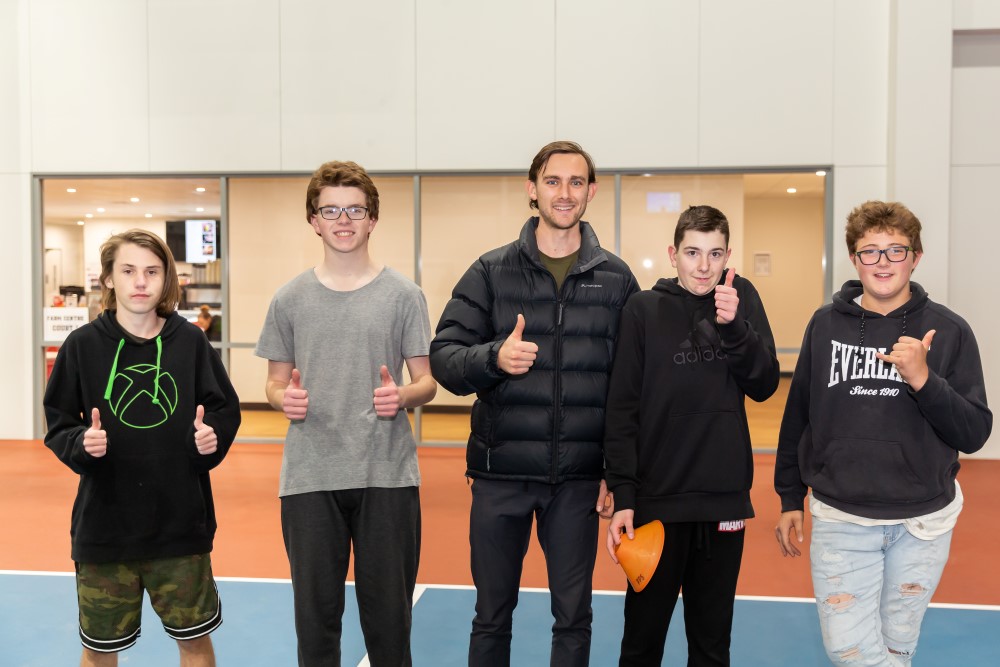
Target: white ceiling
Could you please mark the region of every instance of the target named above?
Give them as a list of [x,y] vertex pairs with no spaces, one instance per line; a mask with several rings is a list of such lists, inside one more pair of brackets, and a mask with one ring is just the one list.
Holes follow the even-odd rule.
[[[133,222],[137,225],[151,220],[158,221],[203,217],[218,218],[221,212],[220,181],[215,178],[171,178],[149,179],[123,178],[46,178],[42,182],[43,224],[74,225],[87,220],[86,215],[90,214],[96,219]],[[131,197],[138,197],[139,203],[130,202]],[[75,194],[66,191],[70,188],[76,188]],[[205,188],[205,192],[196,192],[198,187]],[[97,208],[105,208],[104,212],[99,212]]]

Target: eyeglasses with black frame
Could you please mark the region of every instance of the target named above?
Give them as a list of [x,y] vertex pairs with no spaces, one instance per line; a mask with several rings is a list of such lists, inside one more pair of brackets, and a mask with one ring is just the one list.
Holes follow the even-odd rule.
[[325,206],[318,209],[319,214],[326,220],[336,221],[340,218],[342,213],[346,213],[349,219],[357,221],[364,219],[367,214],[369,209],[366,207],[354,206],[341,208],[336,206]]
[[882,254],[891,262],[902,262],[907,258],[908,254],[914,248],[907,246],[892,246],[885,249],[867,249],[855,252],[855,255],[863,265],[873,265],[879,263]]

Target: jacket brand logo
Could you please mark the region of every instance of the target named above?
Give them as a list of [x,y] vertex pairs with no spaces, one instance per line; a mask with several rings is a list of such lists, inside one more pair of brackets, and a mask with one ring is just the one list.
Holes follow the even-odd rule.
[[744,530],[745,526],[744,520],[737,520],[733,521],[720,521],[718,527],[718,532],[738,532]]
[[601,288],[604,286],[601,284],[590,284],[582,283],[579,287],[586,288]]

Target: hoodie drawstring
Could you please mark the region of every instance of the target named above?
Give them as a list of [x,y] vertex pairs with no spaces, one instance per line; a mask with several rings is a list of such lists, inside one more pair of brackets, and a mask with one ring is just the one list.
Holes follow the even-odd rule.
[[156,338],[157,354],[154,384],[154,395],[152,401],[153,405],[160,405],[159,396],[159,381],[162,350],[162,341],[159,335]]
[[[861,313],[859,348],[864,346],[866,311],[862,308]],[[903,309],[902,316],[902,324],[900,336],[905,336],[907,329],[907,322],[906,317],[907,311]]]
[[[120,339],[116,351],[115,356],[108,379],[104,396],[104,400],[110,400],[114,382],[117,375],[117,366],[121,350],[125,343],[125,338]],[[156,338],[157,354],[154,381],[154,394],[152,402],[155,405],[159,405],[159,381],[161,365],[162,349],[162,340],[159,334]]]
[[110,400],[110,398],[113,386],[117,373],[117,365],[120,352],[125,343],[124,337],[119,342],[111,370],[108,379],[104,396],[104,400]]

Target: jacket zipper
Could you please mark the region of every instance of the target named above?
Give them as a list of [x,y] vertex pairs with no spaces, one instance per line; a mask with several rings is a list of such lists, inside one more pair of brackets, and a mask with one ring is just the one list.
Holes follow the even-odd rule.
[[555,484],[558,478],[559,425],[561,414],[561,338],[563,311],[564,306],[562,298],[562,290],[560,289],[558,297],[555,350],[555,374],[553,404],[553,418],[552,451],[550,475],[550,483]]

